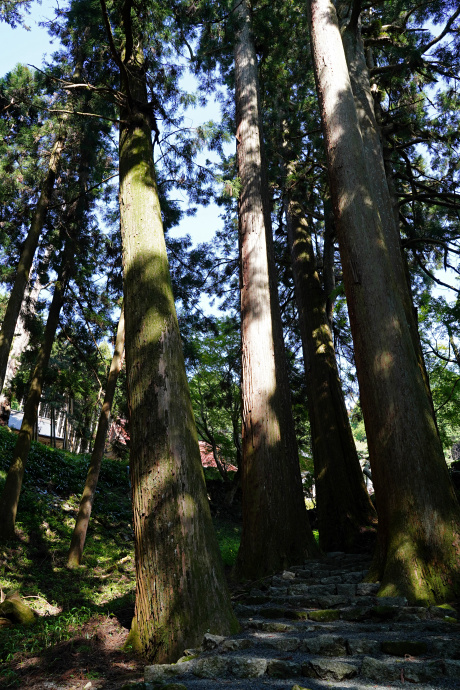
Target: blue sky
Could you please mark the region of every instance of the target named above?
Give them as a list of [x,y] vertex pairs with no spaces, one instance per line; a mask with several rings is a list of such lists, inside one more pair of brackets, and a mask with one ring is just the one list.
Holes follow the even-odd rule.
[[8,73],[18,62],[33,64],[39,67],[42,63],[42,59],[45,52],[49,57],[57,46],[50,43],[50,38],[45,27],[38,27],[38,23],[54,16],[54,8],[58,4],[53,0],[43,0],[41,5],[37,2],[33,2],[31,6],[31,13],[24,18],[25,23],[30,27],[30,31],[20,28],[13,29],[4,23],[0,24],[0,64],[2,74]]
[[[44,57],[49,58],[58,47],[57,43],[52,44],[46,28],[37,25],[54,16],[54,8],[58,6],[57,0],[43,0],[40,5],[37,1],[32,3],[30,14],[25,17],[25,23],[30,27],[30,31],[20,28],[13,29],[4,23],[0,23],[0,71],[2,75],[13,69],[18,62],[30,64],[40,68]],[[215,231],[221,224],[219,217],[220,210],[213,203],[204,208],[199,208],[196,216],[184,218],[179,227],[173,233],[179,236],[186,234],[191,234],[194,243],[211,240]],[[193,127],[212,119],[218,120],[220,115],[218,106],[214,103],[210,103],[206,108],[197,108],[187,112],[186,126]],[[186,88],[190,90],[194,89],[193,81],[187,80]],[[185,194],[183,200],[184,208],[188,204]],[[199,161],[203,163],[206,155]],[[180,199],[179,193],[174,196]]]

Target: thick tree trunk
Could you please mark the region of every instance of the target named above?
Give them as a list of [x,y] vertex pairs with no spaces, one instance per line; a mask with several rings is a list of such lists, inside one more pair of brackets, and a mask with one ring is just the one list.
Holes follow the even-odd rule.
[[32,218],[31,224],[18,265],[15,281],[9,298],[0,334],[0,393],[3,388],[10,350],[29,277],[30,271],[50,202],[62,152],[64,148],[66,134],[65,127],[61,126],[51,152],[47,175],[42,183],[40,196]]
[[126,63],[125,88],[128,73],[131,107],[121,112],[119,153],[121,230],[122,234],[126,324],[126,360],[131,432],[130,462],[133,502],[136,563],[136,603],[132,634],[133,642],[147,658],[156,662],[174,662],[181,656],[185,648],[199,646],[206,631],[226,635],[239,628],[232,609],[209,508],[197,437],[184,365],[181,342],[172,291],[155,176],[142,49],[138,47]]
[[0,500],[0,540],[12,539],[14,535],[16,515],[24,473],[37,419],[38,410],[44,379],[54,340],[69,274],[69,243],[64,251],[62,270],[56,282],[53,297],[49,311],[42,345],[39,351],[28,394],[24,407],[24,415],[13,456],[13,460],[8,472],[6,480]]
[[391,196],[385,166],[381,137],[376,118],[368,70],[359,25],[352,27],[347,24],[341,33],[362,139],[368,173],[368,182],[373,199],[378,209],[389,255],[405,312],[408,326],[417,355],[420,369],[432,407],[433,418],[436,425],[436,418],[418,330],[417,318],[413,303],[410,286],[410,279],[406,261],[401,248],[399,229],[395,214],[395,205]]
[[441,601],[456,597],[460,592],[460,510],[449,476],[407,316],[399,276],[392,263],[393,251],[382,225],[378,204],[374,198],[367,161],[334,6],[330,0],[311,0],[311,25],[313,54],[325,136],[329,171],[357,368],[379,518],[377,555],[374,564],[374,575],[381,580],[381,595],[406,595],[410,601]]
[[350,425],[338,372],[331,332],[326,310],[326,299],[317,271],[311,237],[307,221],[298,202],[291,200],[287,206],[287,219],[288,237],[291,254],[296,298],[304,355],[315,479],[320,546],[324,551],[351,550],[358,548],[364,532],[377,519],[366,489]]
[[87,530],[90,518],[99,476],[106,440],[112,406],[119,374],[121,370],[125,336],[124,317],[124,311],[122,307],[118,325],[115,346],[107,381],[104,399],[99,419],[94,446],[90,461],[88,472],[72,537],[67,562],[68,567],[80,566],[83,553]]
[[257,62],[250,26],[249,3],[237,1],[234,8],[239,22],[235,50],[235,86],[237,129],[237,159],[241,188],[239,203],[239,226],[241,274],[243,455],[242,464],[243,524],[237,569],[240,574],[253,579],[276,571],[316,553],[316,546],[308,521],[303,495],[286,368],[283,338],[272,252],[272,239],[267,187],[264,175]]

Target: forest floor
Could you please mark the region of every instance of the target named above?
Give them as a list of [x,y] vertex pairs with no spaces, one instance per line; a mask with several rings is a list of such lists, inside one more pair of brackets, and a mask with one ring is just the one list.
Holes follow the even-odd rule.
[[[23,601],[36,612],[36,623],[30,627],[0,624],[0,687],[36,690],[86,690],[95,689],[114,690],[130,682],[143,680],[145,662],[125,646],[134,611],[135,583],[133,540],[127,464],[116,460],[104,460],[86,542],[83,563],[79,568],[71,570],[66,567],[66,559],[80,495],[86,475],[88,459],[34,443],[30,454],[18,512],[16,541],[0,546],[0,599],[16,590]],[[224,487],[218,480],[210,480],[208,487],[216,530],[223,558],[228,570],[235,559],[239,543],[240,513],[238,502],[230,509],[223,507]],[[16,436],[0,427],[0,491],[10,462]]]

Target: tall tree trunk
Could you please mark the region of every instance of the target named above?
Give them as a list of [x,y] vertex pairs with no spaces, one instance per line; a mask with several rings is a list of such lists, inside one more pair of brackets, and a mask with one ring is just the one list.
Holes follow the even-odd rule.
[[42,183],[40,196],[34,211],[29,231],[23,246],[22,253],[18,264],[15,281],[9,298],[0,334],[0,393],[3,388],[10,350],[29,277],[30,271],[50,202],[62,152],[64,148],[66,133],[65,126],[61,125],[51,152],[47,174]]
[[107,381],[104,399],[99,419],[94,446],[85,483],[72,537],[67,562],[67,567],[75,567],[81,564],[86,535],[95,495],[103,456],[112,406],[119,374],[121,370],[125,336],[124,317],[124,309],[122,308],[118,325],[115,346]]
[[333,314],[335,298],[333,293],[336,286],[334,269],[335,239],[335,224],[332,203],[329,192],[325,196],[323,204],[324,212],[324,238],[323,261],[323,275],[324,289],[326,301],[326,312],[330,328],[332,329],[333,321]]
[[347,17],[342,32],[342,38],[365,155],[369,187],[380,216],[382,227],[400,296],[405,312],[408,326],[418,358],[419,367],[425,384],[432,408],[433,419],[436,425],[436,418],[418,330],[417,318],[412,299],[408,267],[401,246],[399,228],[395,214],[395,204],[391,197],[383,153],[381,134],[378,126],[374,108],[374,103],[359,22],[351,27]]
[[235,48],[235,86],[237,133],[237,159],[241,188],[239,203],[239,229],[241,280],[243,453],[242,465],[243,525],[237,567],[241,575],[254,579],[276,571],[316,553],[316,545],[308,521],[303,495],[285,359],[284,346],[272,250],[272,236],[267,184],[264,175],[257,60],[251,34],[249,4],[246,0],[236,0],[234,7],[239,24]]
[[68,241],[64,252],[61,271],[56,282],[53,297],[49,311],[42,345],[39,351],[24,409],[23,419],[13,455],[13,460],[8,472],[5,484],[0,499],[0,540],[12,539],[14,535],[16,515],[24,473],[37,419],[38,409],[45,375],[59,321],[59,317],[70,272],[70,256],[73,252],[70,248],[70,241]]
[[377,519],[366,489],[350,425],[338,372],[331,331],[326,311],[326,298],[316,268],[315,258],[308,223],[298,201],[290,200],[287,206],[287,225],[295,287],[295,293],[304,355],[315,479],[320,546],[324,551],[350,550],[359,547],[364,531]]
[[[30,339],[30,334],[27,325],[27,319],[35,315],[38,298],[43,286],[40,280],[40,276],[37,273],[31,289],[27,291],[17,322],[8,361],[4,382],[4,389],[8,388],[20,365],[20,359],[22,354],[28,346]],[[45,251],[44,262],[48,263],[49,256],[52,252],[49,246]],[[6,399],[3,395],[1,398]]]
[[[239,627],[234,617],[210,513],[187,380],[171,284],[154,169],[149,110],[142,48],[135,37],[133,53],[125,56],[122,73],[123,87],[129,106],[121,112],[119,151],[121,230],[122,236],[126,325],[126,363],[131,435],[130,464],[133,500],[136,565],[136,602],[132,633],[133,641],[146,657],[157,662],[172,662],[182,655],[185,648],[200,645],[205,631],[226,635]],[[128,34],[125,42],[133,44]],[[126,21],[125,32],[131,30]]]
[[311,0],[311,26],[313,54],[325,136],[328,165],[356,362],[379,518],[377,551],[374,563],[374,577],[381,579],[380,595],[406,595],[410,601],[441,601],[454,598],[460,594],[460,509],[450,480],[425,383],[402,297],[400,276],[392,264],[393,251],[383,226],[378,205],[369,182],[370,174],[334,6],[330,0]]
[[447,329],[449,338],[449,342],[451,346],[454,353],[455,359],[458,366],[460,367],[460,351],[455,342],[450,325],[447,325]]

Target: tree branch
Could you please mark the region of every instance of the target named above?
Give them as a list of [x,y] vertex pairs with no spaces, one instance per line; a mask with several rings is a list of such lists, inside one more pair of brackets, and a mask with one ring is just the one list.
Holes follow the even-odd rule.
[[62,332],[67,340],[72,344],[79,354],[81,358],[89,367],[93,373],[98,383],[101,388],[103,387],[99,377],[96,370],[93,366],[89,359],[73,339],[69,335],[63,327]]
[[420,50],[420,54],[424,53],[444,38],[445,35],[449,32],[452,25],[456,19],[460,14],[460,6],[449,19],[446,24],[444,28],[440,34],[432,40],[426,44],[421,46]]
[[361,0],[353,0],[352,9],[350,19],[348,24],[348,28],[354,33],[356,33],[358,22],[362,8],[362,4]]
[[119,176],[118,170],[116,173],[102,180],[98,183],[90,187],[85,191],[68,201],[63,202],[58,204],[52,205],[48,208],[53,209],[72,204],[80,198],[87,195],[92,191],[96,189],[112,179]]
[[440,280],[434,276],[434,274],[429,271],[421,261],[417,253],[413,251],[413,255],[418,265],[425,274],[433,280],[437,284],[452,290],[458,294],[460,290]]
[[452,398],[454,392],[457,385],[460,381],[459,377],[454,383],[449,394],[449,395],[444,402],[435,409],[435,413],[437,414],[439,410],[443,408]]
[[62,109],[47,109],[48,112],[53,113],[61,113],[74,115],[85,116],[106,120],[113,123],[118,124],[123,123],[124,121],[117,119],[110,118],[99,114],[77,111]]

